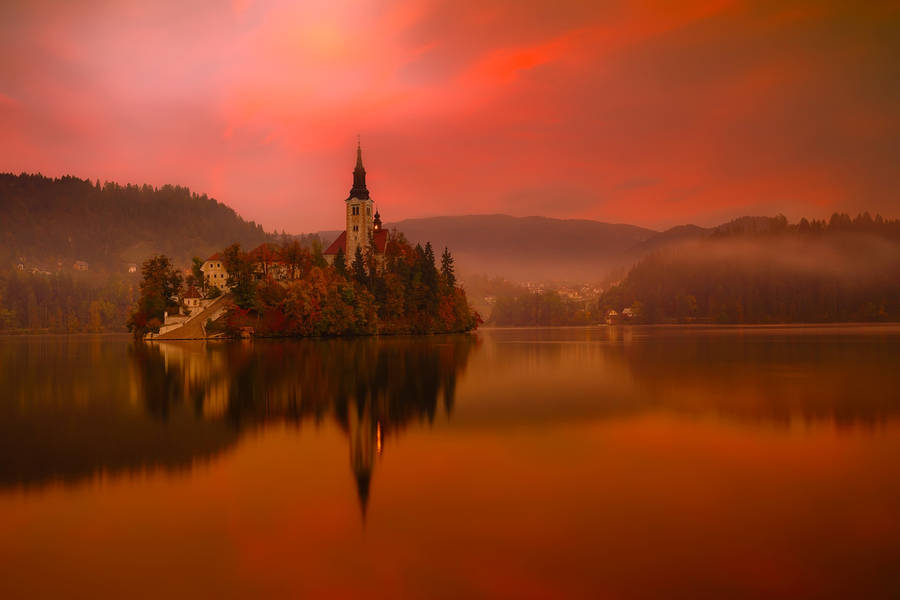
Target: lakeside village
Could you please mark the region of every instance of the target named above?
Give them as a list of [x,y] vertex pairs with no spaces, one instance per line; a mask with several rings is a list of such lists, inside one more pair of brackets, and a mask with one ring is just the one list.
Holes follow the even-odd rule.
[[236,244],[203,260],[195,259],[190,273],[184,278],[167,256],[156,256],[143,263],[140,299],[127,324],[135,336],[150,340],[238,337],[320,336],[464,332],[476,328],[482,319],[469,305],[465,292],[456,282],[452,254],[445,248],[438,267],[431,244],[412,246],[400,232],[383,230],[380,216],[367,188],[361,148],[358,144],[352,187],[344,203],[346,228],[324,252],[319,245],[306,246],[295,240],[280,246],[267,242],[246,253]]

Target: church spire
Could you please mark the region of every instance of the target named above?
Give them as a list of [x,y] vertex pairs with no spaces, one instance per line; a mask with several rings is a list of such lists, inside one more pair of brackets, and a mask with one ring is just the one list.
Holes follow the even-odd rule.
[[361,151],[361,143],[358,137],[357,158],[356,165],[353,174],[353,186],[350,191],[349,198],[365,199],[369,199],[369,192],[366,186],[365,175],[366,177],[366,172],[363,166]]

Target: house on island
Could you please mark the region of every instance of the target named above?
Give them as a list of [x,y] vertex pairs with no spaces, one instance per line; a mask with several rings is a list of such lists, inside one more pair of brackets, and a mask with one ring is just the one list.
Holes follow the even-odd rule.
[[191,286],[184,294],[182,299],[185,307],[190,310],[200,307],[202,298],[201,295],[195,287]]
[[[252,261],[255,278],[259,280],[264,280],[270,277],[278,281],[286,281],[290,279],[292,274],[290,266],[283,256],[280,247],[270,243],[263,243],[249,252],[248,256]],[[225,265],[223,253],[215,253],[206,260],[200,268],[204,275],[204,280],[207,287],[215,287],[221,292],[227,292],[228,273]]]
[[366,175],[361,156],[361,146],[358,142],[356,164],[353,174],[353,184],[345,201],[345,212],[346,224],[345,229],[323,254],[328,264],[333,264],[339,250],[343,250],[346,264],[351,264],[359,247],[364,252],[373,251],[378,265],[383,263],[385,249],[387,242],[388,232],[382,228],[381,218],[366,186]]
[[204,275],[205,284],[209,287],[215,287],[223,292],[227,289],[226,283],[228,275],[223,261],[224,257],[222,253],[218,252],[207,258],[204,262],[201,269]]

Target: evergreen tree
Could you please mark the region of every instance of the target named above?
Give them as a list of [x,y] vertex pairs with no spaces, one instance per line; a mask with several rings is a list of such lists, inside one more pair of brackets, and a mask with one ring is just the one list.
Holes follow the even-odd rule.
[[455,287],[456,277],[455,279],[454,265],[454,261],[448,249],[445,246],[441,261],[441,274],[446,285],[451,289]]
[[142,280],[140,286],[140,296],[137,309],[130,317],[127,324],[129,330],[133,332],[136,337],[140,337],[150,330],[157,329],[164,319],[164,314],[170,307],[174,308],[182,287],[182,277],[180,272],[174,268],[168,256],[161,255],[150,258],[142,264]]
[[191,272],[188,284],[199,287],[202,289],[205,288],[205,283],[204,274],[202,270],[202,267],[204,263],[203,259],[194,256],[192,260]]
[[312,257],[312,264],[317,267],[324,268],[326,267],[328,263],[324,257],[322,243],[319,237],[316,234],[312,239],[310,246],[310,250]]
[[334,263],[334,267],[337,273],[342,277],[346,277],[347,271],[346,260],[344,250],[343,248],[339,248],[335,256]]
[[353,262],[351,267],[352,269],[354,278],[362,285],[367,285],[368,281],[368,278],[365,260],[363,254],[362,249],[359,245],[356,250]]

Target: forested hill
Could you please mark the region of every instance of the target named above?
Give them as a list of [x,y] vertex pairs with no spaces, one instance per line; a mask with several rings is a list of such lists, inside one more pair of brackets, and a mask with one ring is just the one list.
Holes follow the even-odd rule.
[[658,323],[677,322],[760,323],[862,321],[900,321],[900,220],[887,220],[864,213],[854,218],[844,214],[834,214],[829,221],[805,220],[790,225],[784,217],[745,217],[720,226],[704,237],[649,253],[637,263],[620,283],[607,289],[600,300],[600,314],[632,308],[636,321]]
[[27,269],[38,268],[56,272],[58,262],[69,268],[77,260],[88,262],[91,270],[121,272],[131,263],[139,264],[152,254],[164,253],[172,257],[176,264],[189,264],[191,257],[211,253],[236,241],[247,247],[253,247],[269,238],[261,226],[244,220],[232,209],[214,199],[193,193],[186,187],[168,185],[158,188],[147,185],[121,185],[109,182],[102,185],[70,176],[54,179],[38,175],[0,174],[0,262],[5,265],[25,261]]

